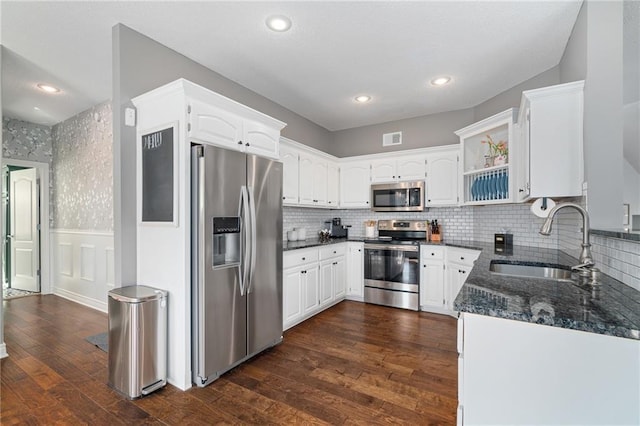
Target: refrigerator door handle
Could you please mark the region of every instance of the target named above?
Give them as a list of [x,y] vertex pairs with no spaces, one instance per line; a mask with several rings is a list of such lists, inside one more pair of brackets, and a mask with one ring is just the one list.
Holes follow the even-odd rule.
[[249,247],[251,242],[251,222],[249,206],[249,196],[247,188],[244,184],[241,188],[239,212],[239,216],[241,217],[241,224],[243,231],[244,241],[241,242],[242,250],[242,258],[240,266],[240,278],[239,282],[240,290],[240,295],[245,296],[247,285],[249,279],[250,255]]
[[253,289],[253,279],[255,272],[256,259],[257,251],[257,232],[256,213],[254,196],[253,187],[248,187],[249,201],[249,207],[251,227],[250,232],[251,236],[250,255],[249,279],[247,287],[247,293],[251,293]]

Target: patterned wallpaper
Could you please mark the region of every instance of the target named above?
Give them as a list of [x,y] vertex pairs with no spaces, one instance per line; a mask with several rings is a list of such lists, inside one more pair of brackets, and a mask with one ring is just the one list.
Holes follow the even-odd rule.
[[[7,117],[3,117],[2,122],[2,131],[3,135],[2,148],[2,157],[5,159],[13,159],[45,163],[49,163],[49,192],[51,193],[53,186],[53,171],[52,167],[53,157],[51,127],[45,126]],[[53,222],[53,210],[52,201],[50,197],[49,221],[52,227]]]
[[112,127],[112,114],[110,102],[104,102],[52,127],[53,153],[53,188],[51,193],[53,216],[52,228],[75,229],[84,229],[113,231],[113,224]]
[[33,161],[52,164],[52,149],[51,127],[36,124],[6,117],[3,117],[2,122],[3,141],[2,145],[2,157],[6,158]]

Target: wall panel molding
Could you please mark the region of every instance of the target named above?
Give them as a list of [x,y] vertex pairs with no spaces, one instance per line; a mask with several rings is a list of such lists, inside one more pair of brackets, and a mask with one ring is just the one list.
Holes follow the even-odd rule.
[[53,293],[65,298],[107,313],[107,292],[114,287],[114,248],[113,232],[90,230],[66,229],[55,229],[50,232],[52,263],[52,268],[51,272]]

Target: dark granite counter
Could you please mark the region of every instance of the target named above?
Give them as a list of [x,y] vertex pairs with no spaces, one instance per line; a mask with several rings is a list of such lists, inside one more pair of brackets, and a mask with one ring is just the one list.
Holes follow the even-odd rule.
[[562,282],[548,279],[526,278],[494,274],[489,269],[490,261],[495,260],[522,262],[539,262],[553,265],[572,266],[579,263],[576,259],[558,250],[539,248],[514,246],[512,255],[495,254],[492,244],[474,242],[462,247],[483,249],[465,283],[454,302],[454,308],[458,311],[546,325],[601,334],[640,340],[640,292],[608,276],[603,274],[599,286],[591,286],[585,283],[581,284],[574,273],[576,283]]
[[327,241],[322,241],[317,238],[312,239],[303,240],[295,241],[283,241],[283,251],[286,251],[300,249],[328,245],[342,243],[349,241],[353,241],[360,242],[364,241],[363,239],[353,238],[332,238]]
[[591,235],[596,235],[627,240],[632,241],[640,241],[640,231],[627,231],[618,229],[606,230],[590,229]]

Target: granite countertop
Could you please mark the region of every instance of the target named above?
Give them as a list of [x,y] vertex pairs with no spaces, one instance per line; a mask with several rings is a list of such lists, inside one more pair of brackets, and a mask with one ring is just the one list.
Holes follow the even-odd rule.
[[491,243],[468,242],[466,247],[483,249],[461,290],[454,301],[454,308],[458,311],[546,325],[601,334],[640,340],[640,292],[602,273],[601,285],[597,286],[544,279],[518,277],[495,274],[489,271],[490,261],[497,260],[519,262],[539,262],[552,265],[572,266],[579,263],[576,259],[558,250],[533,247],[514,246],[512,255],[495,254]]
[[348,238],[332,238],[326,241],[322,241],[318,238],[309,239],[296,241],[283,241],[283,251],[287,251],[306,248],[329,245],[343,243],[348,241],[352,241],[361,242],[365,239],[354,238],[350,237]]

